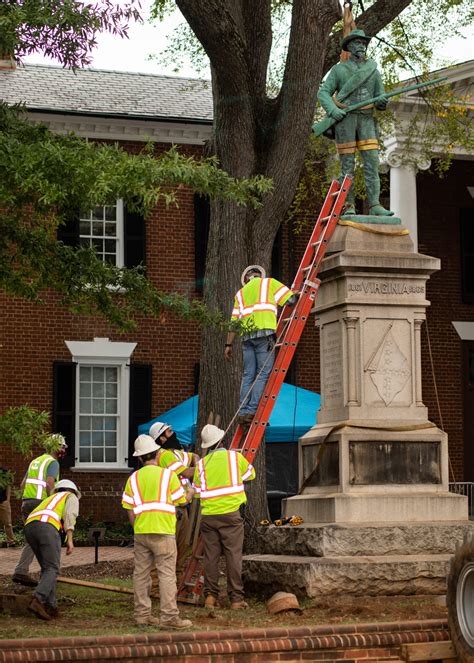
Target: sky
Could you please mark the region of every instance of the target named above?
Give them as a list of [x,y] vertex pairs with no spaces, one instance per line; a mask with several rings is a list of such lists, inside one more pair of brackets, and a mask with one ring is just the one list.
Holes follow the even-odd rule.
[[[191,63],[185,64],[177,73],[172,65],[168,65],[149,59],[150,54],[158,54],[166,45],[168,36],[172,34],[174,29],[183,19],[180,13],[177,11],[162,23],[151,25],[147,20],[142,24],[133,24],[129,30],[129,39],[123,39],[107,34],[100,35],[98,39],[98,46],[93,52],[93,68],[100,69],[158,74],[174,76],[211,78],[209,71],[196,72]],[[469,31],[465,31],[466,39],[449,39],[439,45],[435,52],[437,56],[443,58],[449,58],[452,64],[474,59],[474,27]],[[49,64],[58,64],[48,58],[35,54],[25,58],[24,63]],[[147,18],[147,7],[151,4],[151,0],[142,0],[143,16]]]

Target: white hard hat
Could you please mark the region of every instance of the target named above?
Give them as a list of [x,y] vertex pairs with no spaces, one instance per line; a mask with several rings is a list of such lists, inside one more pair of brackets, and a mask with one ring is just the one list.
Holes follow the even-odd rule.
[[157,421],[150,427],[149,432],[148,434],[155,440],[156,440],[167,430],[171,428],[172,427],[168,424],[163,422]]
[[62,479],[56,483],[54,489],[57,493],[58,489],[67,489],[74,490],[77,494],[81,494],[78,488],[74,482],[70,480],[66,479]]
[[152,452],[160,449],[160,446],[156,444],[155,440],[150,435],[142,434],[136,438],[134,445],[135,450],[132,456],[141,456]]
[[266,271],[265,270],[262,266],[258,265],[248,265],[250,266],[246,267],[241,276],[241,282],[243,286],[247,283],[245,279],[248,273],[251,272],[256,271],[260,272],[260,277],[265,279],[266,275]]
[[218,443],[225,436],[225,431],[212,424],[208,424],[203,427],[201,434],[201,438],[202,442],[201,447],[204,449],[211,447]]

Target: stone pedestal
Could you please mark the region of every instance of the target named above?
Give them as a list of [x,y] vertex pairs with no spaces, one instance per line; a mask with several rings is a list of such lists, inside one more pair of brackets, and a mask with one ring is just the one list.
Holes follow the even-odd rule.
[[468,519],[466,498],[448,493],[448,467],[447,436],[427,420],[427,410],[422,400],[421,361],[421,329],[429,303],[426,299],[426,282],[431,274],[440,269],[439,259],[415,253],[409,233],[400,225],[351,225],[337,227],[319,275],[322,281],[315,309],[316,323],[321,328],[321,408],[317,416],[318,424],[299,441],[300,495],[285,501],[284,515],[300,514],[307,523],[341,523],[452,521]]
[[409,233],[400,225],[359,225],[338,225],[319,274],[322,282],[316,302],[316,322],[321,330],[321,409],[317,416],[318,424],[299,441],[300,495],[284,500],[284,516],[299,515],[305,520],[302,526],[269,527],[262,535],[262,553],[244,557],[244,578],[248,588],[267,592],[288,591],[311,596],[338,595],[444,594],[451,553],[466,534],[473,532],[474,524],[468,521],[467,497],[448,493],[447,435],[427,420],[427,409],[422,402],[421,365],[422,326],[428,304],[425,292],[427,278],[441,267],[438,259],[415,253]]

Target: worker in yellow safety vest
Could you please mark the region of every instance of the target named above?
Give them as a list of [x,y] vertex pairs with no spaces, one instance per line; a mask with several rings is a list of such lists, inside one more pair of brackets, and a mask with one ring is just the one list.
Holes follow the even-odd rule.
[[[31,512],[48,496],[52,494],[55,485],[59,478],[59,460],[65,456],[67,447],[65,438],[60,433],[55,433],[46,437],[43,443],[45,453],[31,461],[27,471],[20,485],[22,492],[21,514],[24,523]],[[29,569],[35,555],[27,542],[21,552],[20,558],[14,570],[12,581],[27,586],[37,586],[37,581],[29,575]]]
[[[244,271],[241,278],[243,287],[236,293],[231,320],[241,320],[243,324],[242,339],[243,361],[243,373],[240,394],[240,405],[239,424],[250,424],[255,414],[274,362],[274,349],[278,306],[295,305],[296,295],[286,286],[275,279],[266,277],[265,269],[258,265],[250,265]],[[227,361],[232,359],[232,347],[236,332],[228,332],[224,354]]]
[[[227,590],[232,609],[245,609],[247,605],[244,600],[243,584],[241,575],[242,569],[242,554],[244,535],[243,519],[238,508],[247,501],[243,483],[255,479],[255,470],[240,452],[223,448],[216,448],[201,459],[195,471],[194,482],[197,497],[201,499],[201,524],[200,531],[204,545],[203,562],[205,578],[204,586],[205,606],[211,608],[217,605],[219,593],[219,560],[222,550],[226,559],[227,581]],[[201,430],[202,449],[214,447],[223,439],[225,432],[213,425],[208,424]]]
[[71,555],[74,549],[73,534],[75,524],[79,511],[79,503],[80,493],[75,483],[69,480],[61,480],[56,483],[53,494],[45,498],[27,517],[24,530],[25,538],[33,551],[41,567],[41,573],[39,582],[35,590],[29,609],[38,617],[47,621],[59,616],[56,597],[56,583],[60,568],[61,546],[61,534],[65,533],[66,547],[66,554]]
[[[135,442],[134,456],[138,458],[143,466],[129,477],[122,498],[122,505],[127,511],[130,522],[134,530],[134,571],[133,578],[135,622],[140,625],[154,625],[169,628],[182,629],[193,625],[190,620],[180,618],[176,598],[177,594],[176,575],[176,505],[183,505],[192,498],[194,492],[192,488],[185,489],[174,472],[158,466],[157,456],[160,448],[150,435],[140,435]],[[157,569],[160,586],[160,619],[151,615],[150,580],[150,573],[154,565]]]
[[[160,447],[158,454],[158,465],[174,472],[178,475],[184,487],[190,486],[194,475],[195,467],[200,457],[194,453],[183,450],[171,425],[164,422],[155,421],[149,429],[149,434]],[[176,513],[177,520],[176,531],[177,560],[176,567],[177,577],[182,573],[186,560],[190,553],[187,541],[187,532],[189,520],[189,514],[186,506],[176,506]],[[156,588],[156,574],[152,572],[152,594]]]

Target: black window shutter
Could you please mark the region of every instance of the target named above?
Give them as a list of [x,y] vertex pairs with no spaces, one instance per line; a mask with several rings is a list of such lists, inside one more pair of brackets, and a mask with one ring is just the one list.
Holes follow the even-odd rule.
[[68,446],[66,456],[61,461],[61,466],[66,467],[72,467],[75,463],[75,403],[76,381],[76,364],[73,362],[62,362],[58,361],[53,363],[53,405],[52,420],[53,432],[57,432],[63,434],[66,440]]
[[138,213],[128,211],[124,205],[124,257],[125,267],[130,268],[136,267],[146,262],[146,243],[145,220],[143,216]]
[[202,293],[204,279],[206,258],[210,221],[210,202],[209,197],[196,194],[194,196],[194,211],[195,233],[195,272],[196,290]]
[[71,211],[69,215],[64,219],[64,223],[58,227],[57,234],[57,239],[61,241],[66,245],[74,247],[78,247],[80,243],[80,234],[79,219],[80,215],[79,211]]
[[152,410],[151,406],[152,396],[152,366],[147,364],[130,364],[130,388],[129,431],[129,446],[128,465],[131,467],[138,467],[137,459],[133,457],[134,446],[134,442],[138,434],[138,426],[149,421],[152,417]]

